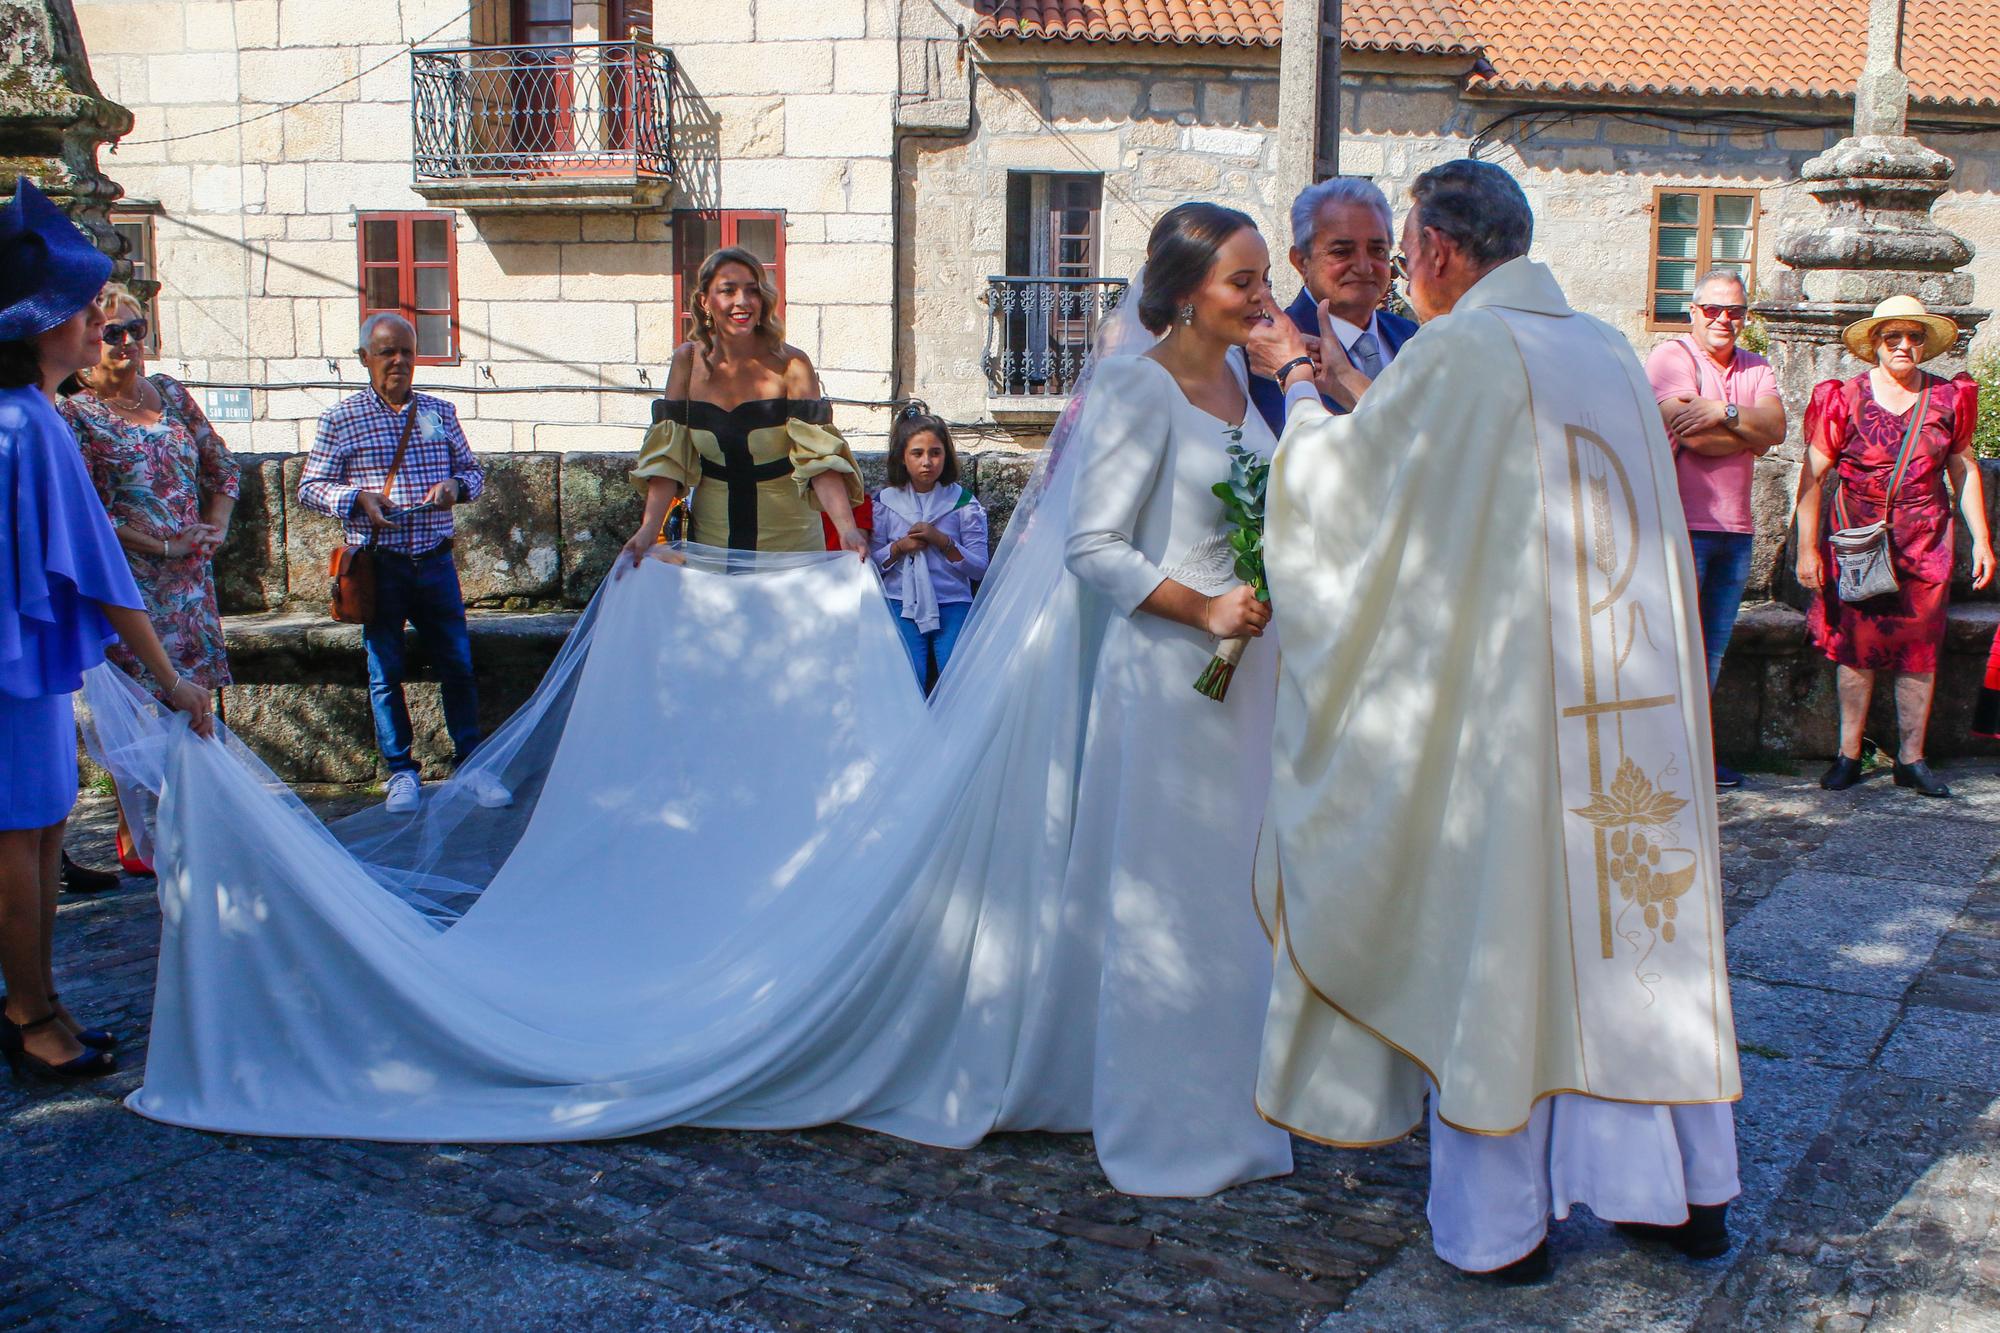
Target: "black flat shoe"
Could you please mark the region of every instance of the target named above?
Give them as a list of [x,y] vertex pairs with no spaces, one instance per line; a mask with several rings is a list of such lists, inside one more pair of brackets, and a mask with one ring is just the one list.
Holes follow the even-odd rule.
[[65,851],[61,854],[60,887],[63,892],[80,895],[104,892],[117,887],[121,877],[115,873],[84,867],[73,861]]
[[1740,788],[1744,780],[1741,774],[1717,762],[1715,766],[1715,784],[1718,790],[1730,790]]
[[67,1062],[53,1064],[25,1050],[24,1037],[28,1032],[55,1024],[59,1017],[52,1011],[43,1018],[24,1024],[16,1024],[9,1020],[0,1021],[0,1052],[17,1078],[40,1077],[67,1081],[101,1077],[117,1072],[117,1061],[108,1051],[87,1048],[85,1053]]
[[1634,1241],[1663,1244],[1694,1260],[1712,1259],[1726,1254],[1730,1246],[1726,1223],[1727,1204],[1715,1205],[1689,1205],[1689,1221],[1676,1225],[1619,1222],[1615,1224],[1618,1231]]
[[1548,1245],[1546,1239],[1526,1256],[1498,1269],[1467,1274],[1488,1282],[1506,1286],[1524,1286],[1537,1284],[1547,1279],[1552,1271],[1552,1263]]
[[1862,762],[1857,758],[1851,758],[1843,755],[1838,757],[1819,780],[1822,788],[1831,791],[1841,791],[1850,788],[1860,781],[1863,775]]
[[1894,766],[1894,782],[1896,786],[1914,789],[1921,795],[1932,798],[1949,798],[1952,794],[1951,789],[1931,770],[1922,758],[1907,766],[1899,761]]

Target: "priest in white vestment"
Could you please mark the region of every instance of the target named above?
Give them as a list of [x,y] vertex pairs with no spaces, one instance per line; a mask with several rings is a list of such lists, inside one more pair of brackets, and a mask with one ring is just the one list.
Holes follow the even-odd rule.
[[[1286,384],[1286,424],[1270,476],[1265,549],[1275,618],[1283,637],[1273,790],[1259,854],[1257,902],[1278,954],[1257,1098],[1266,1118],[1316,1140],[1359,1147],[1405,1136],[1429,1113],[1432,1151],[1431,1219],[1437,1253],[1460,1268],[1524,1282],[1547,1272],[1546,1226],[1578,1202],[1632,1234],[1704,1258],[1725,1250],[1724,1205],[1738,1192],[1732,1111],[1740,1086],[1725,966],[1707,692],[1694,577],[1670,451],[1641,365],[1618,332],[1569,306],[1549,269],[1527,258],[1533,218],[1519,186],[1492,163],[1458,160],[1419,177],[1402,239],[1420,331],[1372,385],[1336,357],[1316,370],[1287,319],[1252,344],[1253,361]],[[1348,416],[1327,413],[1318,392],[1359,403]]]

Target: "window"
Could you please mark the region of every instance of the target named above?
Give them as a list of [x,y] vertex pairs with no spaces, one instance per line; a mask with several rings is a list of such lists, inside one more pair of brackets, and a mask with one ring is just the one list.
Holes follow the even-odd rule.
[[446,212],[415,212],[407,213],[364,213],[358,218],[361,316],[389,310],[410,319],[416,330],[419,364],[454,364],[459,358],[459,330],[454,215]]
[[111,215],[112,224],[126,243],[126,258],[131,262],[132,280],[136,289],[153,293],[147,297],[145,313],[150,329],[144,345],[149,356],[158,356],[161,346],[154,220],[156,208],[116,208]]
[[1648,327],[1650,331],[1672,331],[1687,328],[1694,282],[1703,274],[1718,269],[1733,271],[1742,277],[1746,292],[1754,295],[1757,220],[1760,210],[1756,191],[1668,187],[1655,191]]
[[692,336],[694,301],[700,267],[708,255],[720,248],[737,247],[747,249],[765,264],[768,278],[779,293],[781,315],[784,292],[784,215],[782,211],[712,211],[680,210],[673,214],[675,308],[680,339],[684,340]]
[[1103,177],[1094,174],[1011,172],[1008,178],[1006,226],[1006,272],[990,283],[989,390],[998,396],[1059,396],[1069,393],[1091,347],[1099,321],[1123,287],[1122,280],[1108,282],[1099,277]]

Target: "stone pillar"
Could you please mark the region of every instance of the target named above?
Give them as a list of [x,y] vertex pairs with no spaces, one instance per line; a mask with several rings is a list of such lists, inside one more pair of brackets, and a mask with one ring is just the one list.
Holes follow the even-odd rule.
[[1902,0],[1870,0],[1867,59],[1858,84],[1853,134],[1804,164],[1800,174],[1809,193],[1825,207],[1824,218],[1780,238],[1776,254],[1784,266],[1756,306],[1770,338],[1769,356],[1790,414],[1790,432],[1784,444],[1759,463],[1759,541],[1753,590],[1782,591],[1786,582],[1773,568],[1786,540],[1799,461],[1803,410],[1816,381],[1853,376],[1865,368],[1839,343],[1840,330],[1892,294],[1910,294],[1957,322],[1962,332],[1956,346],[1929,367],[1946,377],[1964,368],[1968,341],[1990,312],[1973,306],[1973,276],[1961,269],[1973,257],[1969,244],[1931,219],[1931,207],[1948,186],[1954,163],[1906,133],[1907,82],[1898,64]]
[[[1275,196],[1285,208],[1304,187],[1338,171],[1339,103],[1339,0],[1298,0],[1284,7],[1280,49],[1280,76]],[[1282,248],[1278,238],[1271,238],[1274,254]],[[1330,40],[1326,15],[1329,10],[1333,17]],[[1330,47],[1333,67],[1325,68]]]
[[100,248],[117,260],[116,277],[130,278],[123,242],[109,222],[109,207],[124,192],[97,168],[98,145],[129,133],[134,119],[126,109],[102,97],[93,79],[71,0],[0,0],[0,72],[0,186],[10,191],[14,175],[27,175],[65,208]]

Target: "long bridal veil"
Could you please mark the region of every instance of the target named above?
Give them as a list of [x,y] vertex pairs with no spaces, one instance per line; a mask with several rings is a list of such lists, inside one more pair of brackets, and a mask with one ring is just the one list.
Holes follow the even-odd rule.
[[[427,1140],[595,1138],[679,1123],[783,1128],[845,1119],[932,1143],[966,1145],[995,1128],[1077,1129],[1091,1071],[1074,1049],[1079,1016],[1051,1011],[1092,959],[1065,937],[1073,914],[1061,899],[1096,647],[1107,613],[1063,566],[1074,450],[1089,448],[1087,370],[1010,527],[932,706],[916,691],[875,575],[852,557],[755,555],[690,547],[606,581],[532,698],[473,759],[518,794],[511,809],[482,809],[461,782],[431,789],[415,818],[372,811],[326,827],[231,735],[205,744],[108,667],[87,681],[90,743],[126,790],[155,792],[163,935],[152,1045],[134,1109],[168,1122],[239,1132]],[[1142,351],[1135,286],[1102,328],[1097,355]]]

